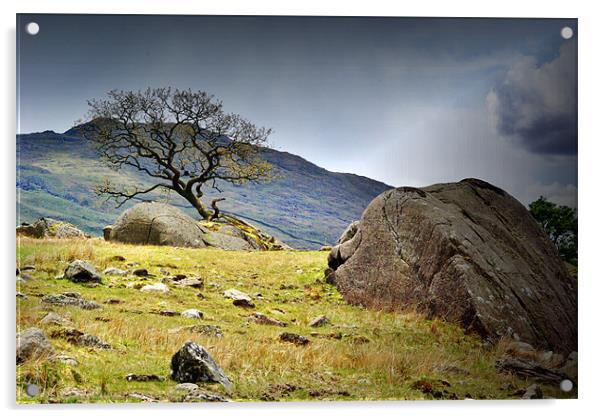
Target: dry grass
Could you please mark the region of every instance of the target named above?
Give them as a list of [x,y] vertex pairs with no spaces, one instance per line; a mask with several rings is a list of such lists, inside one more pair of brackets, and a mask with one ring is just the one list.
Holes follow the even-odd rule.
[[[295,251],[271,252],[229,252],[211,249],[190,249],[120,245],[97,240],[37,240],[22,238],[18,250],[18,265],[34,264],[33,278],[19,287],[29,298],[18,302],[18,329],[39,326],[49,335],[52,327],[39,325],[39,320],[50,310],[71,319],[71,326],[109,342],[115,350],[101,350],[75,346],[60,338],[50,339],[56,351],[76,358],[79,364],[74,367],[48,361],[34,361],[18,366],[19,402],[73,401],[116,402],[132,401],[126,394],[136,391],[165,400],[178,400],[173,381],[168,379],[170,357],[189,339],[205,346],[235,384],[231,397],[243,401],[268,400],[354,399],[419,399],[432,397],[415,387],[416,380],[445,380],[447,397],[504,398],[511,394],[499,388],[506,381],[520,388],[527,383],[496,373],[492,363],[498,352],[452,324],[427,320],[413,312],[396,313],[368,310],[345,303],[336,289],[321,281],[327,253]],[[131,277],[105,277],[101,286],[90,288],[54,278],[74,259],[88,260],[100,271],[109,266],[127,269],[127,263],[138,263],[157,278],[147,280],[152,283],[165,276],[161,270],[203,278],[204,289],[172,288],[168,294],[147,294],[124,286],[140,279]],[[253,312],[234,306],[222,293],[231,287],[252,295],[262,293],[263,300],[256,300],[256,310],[287,323],[286,328],[255,324],[244,319]],[[121,304],[104,304],[102,309],[87,311],[72,307],[43,306],[39,300],[43,294],[77,291],[85,298],[101,303],[110,298],[122,300]],[[221,327],[224,337],[219,338],[186,332],[173,333],[168,330],[201,322]],[[161,308],[180,311],[196,307],[206,315],[202,321],[156,315]],[[281,342],[278,334],[284,330],[304,335],[312,341],[308,346],[300,347]],[[127,373],[155,374],[168,378],[163,382],[125,382],[124,377]],[[28,398],[20,388],[26,382],[39,384],[43,391],[38,398]],[[64,389],[74,387],[87,391],[85,398],[70,398],[60,395]],[[326,315],[330,322],[325,327],[309,328],[307,323],[317,315]],[[223,388],[213,385],[208,389],[223,393]],[[124,257],[126,261],[114,261],[116,255]],[[202,300],[196,295],[200,292],[206,297]]]

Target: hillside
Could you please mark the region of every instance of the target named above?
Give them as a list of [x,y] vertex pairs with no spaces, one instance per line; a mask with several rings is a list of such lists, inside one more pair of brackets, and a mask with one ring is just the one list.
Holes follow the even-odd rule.
[[[58,360],[39,358],[17,365],[17,395],[19,403],[62,402],[94,402],[189,401],[169,376],[171,356],[189,339],[206,348],[234,385],[230,394],[217,384],[198,384],[202,389],[236,401],[364,400],[419,399],[493,399],[520,398],[534,381],[496,371],[494,364],[504,346],[492,346],[473,335],[466,334],[459,326],[436,319],[430,320],[413,312],[386,312],[369,310],[345,303],[336,288],[323,281],[327,253],[314,251],[246,252],[128,245],[108,243],[100,239],[62,240],[21,238],[17,253],[17,264],[24,272],[17,279],[17,329],[40,328],[49,339]],[[108,267],[124,270],[125,276],[102,274],[101,283],[74,283],[65,279],[56,279],[74,259],[86,260],[101,273]],[[232,288],[250,295],[255,306],[251,308],[236,306],[223,293]],[[310,341],[300,346],[281,339],[282,332],[305,336]],[[541,385],[546,396],[571,397],[576,395],[561,392],[557,385]],[[145,293],[139,285],[165,283],[169,291]],[[64,297],[86,301],[93,307],[84,308],[60,302]],[[202,311],[202,318],[186,318],[179,314],[190,309]],[[25,395],[26,384],[36,384],[41,392],[36,396]],[[133,274],[134,267],[148,269],[148,277],[139,277]],[[327,322],[311,327],[311,320],[323,315]],[[198,283],[183,284],[183,276]]]
[[[278,179],[268,184],[250,184],[242,186],[222,185],[224,201],[220,206],[224,211],[248,220],[267,232],[296,248],[315,248],[333,243],[348,224],[361,216],[364,209],[373,198],[389,188],[386,184],[364,177],[351,174],[330,172],[311,163],[296,155],[271,149],[263,149],[264,156],[278,171]],[[116,183],[144,185],[147,180],[135,171],[122,173],[111,171],[100,162],[93,149],[72,129],[61,134],[50,131],[29,134],[17,135],[17,204],[18,222],[31,221],[44,216],[62,219],[78,226],[87,233],[100,236],[103,226],[112,223],[123,210],[130,207],[131,203],[117,210],[112,202],[103,202],[94,195],[93,187],[107,177]],[[186,201],[176,196],[155,195],[156,199],[167,200],[195,216],[195,212],[189,209]],[[215,193],[207,192],[206,200],[210,201]]]

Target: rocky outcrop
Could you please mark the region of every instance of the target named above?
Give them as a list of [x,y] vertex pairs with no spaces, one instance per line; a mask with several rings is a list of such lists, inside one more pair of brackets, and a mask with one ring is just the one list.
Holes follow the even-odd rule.
[[333,248],[328,257],[328,281],[335,284],[348,302],[376,308],[395,309],[413,306],[430,316],[435,316],[459,323],[468,330],[493,339],[506,335],[526,341],[539,348],[549,349],[566,354],[577,349],[577,282],[569,276],[553,244],[522,204],[502,190],[481,180],[467,179],[457,183],[439,184],[421,189],[404,187],[385,192],[373,200],[364,212],[356,233],[351,239]]
[[86,238],[85,234],[80,230],[71,224],[51,218],[40,218],[32,224],[27,223],[23,223],[15,229],[18,236],[19,235],[35,238],[43,238],[47,237],[63,239],[68,238]]

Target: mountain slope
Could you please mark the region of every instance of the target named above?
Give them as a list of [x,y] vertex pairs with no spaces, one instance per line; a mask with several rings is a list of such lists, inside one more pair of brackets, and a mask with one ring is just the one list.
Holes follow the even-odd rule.
[[[266,184],[248,184],[241,187],[223,183],[221,196],[227,198],[220,206],[224,211],[248,220],[264,230],[296,248],[314,248],[333,243],[348,224],[361,216],[364,209],[375,196],[390,188],[386,184],[357,175],[331,172],[317,166],[296,155],[265,148],[262,155],[277,169],[278,179]],[[114,203],[104,201],[93,193],[94,186],[107,178],[116,183],[144,185],[149,181],[136,171],[116,172],[109,169],[100,162],[93,149],[73,129],[62,134],[49,131],[37,133],[17,135],[17,204],[18,222],[30,221],[43,216],[55,217],[71,222],[91,234],[100,235],[102,227],[113,222],[119,214],[134,202],[116,210]],[[156,194],[153,198],[167,201],[182,208],[192,215],[197,216],[185,200],[176,195]],[[205,200],[210,201],[217,193],[208,190]]]

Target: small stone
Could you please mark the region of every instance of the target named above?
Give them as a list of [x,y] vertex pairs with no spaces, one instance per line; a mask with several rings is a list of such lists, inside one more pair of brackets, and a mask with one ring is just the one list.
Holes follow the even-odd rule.
[[68,388],[66,388],[62,390],[61,389],[60,395],[61,393],[61,397],[67,398],[72,397],[84,397],[88,395],[88,393],[86,390],[72,387]]
[[206,299],[206,297],[201,293],[197,293],[196,296],[197,298],[202,299]]
[[71,281],[75,283],[96,282],[100,282],[101,278],[100,277],[93,266],[86,262],[82,260],[75,260],[69,264],[64,273],[63,278]]
[[102,231],[103,231],[103,239],[106,241],[110,241],[110,237],[112,229],[113,229],[112,226],[105,226]]
[[27,300],[28,299],[26,295],[20,292],[17,292],[16,294],[16,298],[23,300]]
[[40,324],[44,324],[61,325],[65,324],[67,321],[63,318],[54,312],[49,312],[40,320]]
[[245,300],[249,302],[251,302],[252,301],[249,295],[246,294],[236,289],[229,289],[224,292],[224,296],[231,299],[236,300]]
[[110,267],[106,269],[103,272],[104,275],[113,276],[123,276],[127,275],[127,272],[124,270],[118,268]]
[[54,354],[54,350],[48,339],[46,337],[42,330],[35,328],[29,328],[17,334],[16,339],[16,360],[17,364],[21,363],[27,360],[41,357],[46,355],[50,355]]
[[308,325],[311,327],[320,327],[328,323],[329,322],[326,316],[322,315],[317,317],[316,317],[311,320]]
[[267,316],[259,312],[255,312],[255,313],[247,318],[248,319],[259,324],[264,325],[268,325],[284,327],[286,326],[286,323],[285,323],[274,318],[267,317]]
[[164,316],[172,317],[177,316],[180,314],[176,311],[172,310],[163,310],[159,312],[159,315]]
[[71,366],[73,367],[78,365],[78,363],[76,359],[70,356],[66,355],[57,355],[52,358],[66,365]]
[[245,308],[254,308],[255,306],[255,304],[251,301],[244,299],[237,299],[232,302],[234,306]]
[[110,298],[104,301],[105,304],[120,304],[122,301],[118,299]]
[[330,251],[332,250],[332,246],[322,246],[320,249],[320,251]]
[[20,270],[23,271],[29,271],[34,270],[36,269],[34,265],[24,265],[26,266],[22,266]]
[[134,399],[139,400],[146,403],[155,403],[159,401],[157,399],[140,393],[134,392],[132,393],[127,394],[127,397]]
[[201,319],[203,318],[203,314],[201,311],[194,309],[188,309],[181,313],[181,316],[186,318],[195,319]]
[[148,292],[165,293],[169,292],[169,289],[165,284],[161,283],[154,283],[156,284],[149,285],[145,285],[139,289],[143,292]]
[[142,277],[146,277],[149,275],[147,269],[142,268],[138,268],[138,269],[133,270],[132,274],[136,276]]
[[198,289],[203,287],[203,281],[197,278],[184,278],[177,281],[177,285],[180,286],[187,286]]
[[174,281],[180,281],[185,279],[188,277],[184,274],[175,274],[172,279]]
[[175,386],[175,390],[179,392],[191,392],[191,391],[199,389],[199,385],[192,383],[180,383]]
[[186,402],[229,402],[229,400],[222,396],[218,394],[211,392],[203,390],[199,388],[191,391],[186,395],[183,401]]
[[286,342],[292,343],[296,345],[301,346],[307,345],[310,341],[307,338],[297,334],[285,332],[280,334],[280,340]]
[[76,306],[82,309],[89,310],[102,308],[100,307],[102,306],[95,302],[86,300],[81,298],[78,293],[72,292],[66,292],[63,294],[59,294],[47,295],[43,296],[41,300],[44,303],[63,306]]
[[541,388],[536,384],[531,384],[526,390],[523,396],[522,395],[522,399],[543,399],[543,394]]
[[159,381],[163,381],[166,379],[163,377],[152,374],[135,374],[131,373],[125,376],[125,380],[129,382],[134,381],[138,382]]

